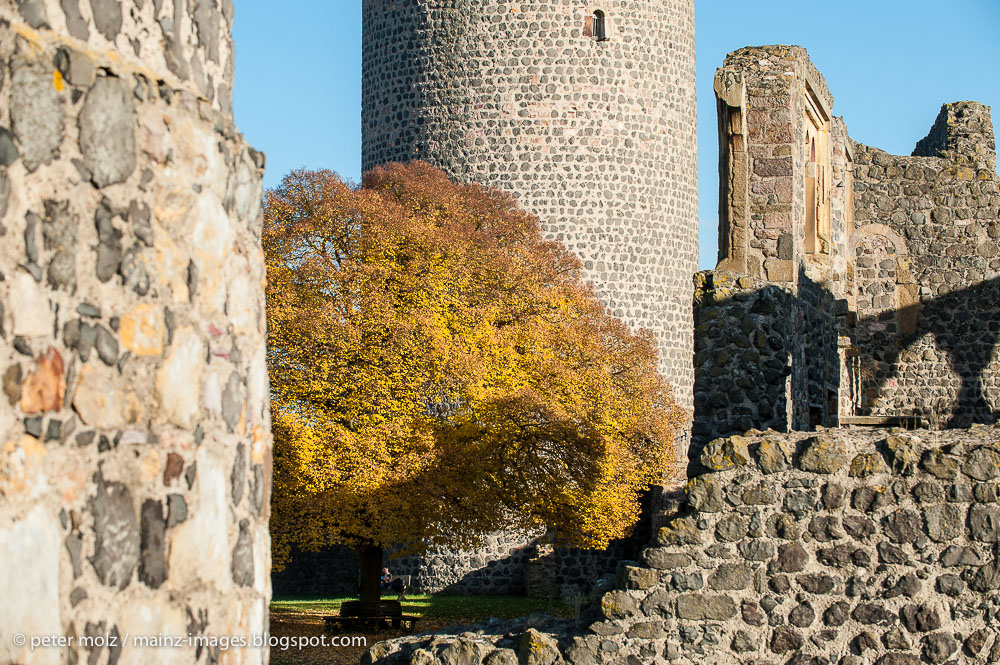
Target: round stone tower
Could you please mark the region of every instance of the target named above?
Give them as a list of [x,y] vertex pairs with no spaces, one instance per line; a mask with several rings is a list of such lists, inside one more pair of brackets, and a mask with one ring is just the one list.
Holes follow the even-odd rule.
[[685,408],[692,408],[692,275],[697,269],[697,181],[694,16],[694,0],[606,0],[595,5],[588,0],[363,0],[363,169],[387,162],[423,159],[442,168],[454,178],[512,191],[523,207],[539,216],[546,234],[563,242],[584,260],[586,274],[610,309],[634,327],[652,328],[660,347],[661,366]]

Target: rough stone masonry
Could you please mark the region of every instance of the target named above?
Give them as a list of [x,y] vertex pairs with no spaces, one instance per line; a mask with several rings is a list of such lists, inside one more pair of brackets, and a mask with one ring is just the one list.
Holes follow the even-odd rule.
[[[233,6],[230,1],[3,0],[0,7],[0,433],[0,663],[264,663],[267,650],[200,647],[145,649],[122,643],[125,636],[247,636],[266,632],[269,559],[267,524],[271,467],[267,376],[264,353],[263,261],[259,246],[262,155],[248,147],[233,127],[231,103]],[[67,647],[31,649],[14,641],[14,635],[63,637]]]
[[758,432],[714,440],[705,446],[698,461],[705,471],[688,482],[686,502],[638,561],[620,562],[616,589],[599,596],[595,613],[575,622],[535,618],[507,623],[492,621],[460,633],[414,636],[376,644],[367,662],[416,665],[555,665],[640,665],[653,662],[685,664],[904,665],[1000,662],[997,616],[1000,611],[1000,562],[997,558],[1000,526],[1000,427],[979,427],[968,430],[914,433],[856,428],[809,433]]

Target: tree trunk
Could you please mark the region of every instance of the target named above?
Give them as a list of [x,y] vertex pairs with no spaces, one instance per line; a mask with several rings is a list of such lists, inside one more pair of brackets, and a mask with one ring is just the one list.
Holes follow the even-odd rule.
[[360,600],[363,606],[375,606],[379,603],[381,595],[381,572],[383,565],[383,548],[376,546],[364,545],[358,547],[360,566]]

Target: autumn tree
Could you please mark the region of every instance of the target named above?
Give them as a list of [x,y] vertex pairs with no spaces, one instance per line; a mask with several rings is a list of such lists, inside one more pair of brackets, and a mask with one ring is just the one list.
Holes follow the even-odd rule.
[[267,265],[267,308],[275,458],[272,527],[274,561],[279,570],[293,545],[308,551],[338,543],[353,546],[362,554],[362,602],[377,602],[382,549],[389,546],[472,545],[485,533],[508,527],[548,527],[559,544],[598,548],[627,533],[638,518],[640,493],[663,478],[683,415],[658,371],[655,345],[646,331],[635,334],[608,312],[581,278],[579,261],[559,243],[541,239],[538,219],[518,209],[510,196],[476,186],[451,183],[444,173],[421,162],[383,167],[366,174],[360,187],[346,184],[330,171],[294,171],[266,195],[263,243]]

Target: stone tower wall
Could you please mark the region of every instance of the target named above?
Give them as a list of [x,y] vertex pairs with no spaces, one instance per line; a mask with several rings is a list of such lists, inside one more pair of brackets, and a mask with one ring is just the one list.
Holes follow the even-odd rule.
[[[612,0],[596,4],[583,0],[554,0],[528,3],[503,0],[363,0],[363,169],[391,161],[427,160],[456,178],[511,191],[523,207],[540,217],[545,235],[560,240],[584,260],[585,272],[610,310],[635,327],[650,327],[659,342],[662,368],[685,408],[692,408],[691,274],[697,269],[697,178],[693,0]],[[606,12],[608,40],[600,42],[585,34],[586,21],[596,8]]]
[[[262,155],[249,148],[232,125],[232,3],[163,1],[126,3],[77,0],[0,1],[0,366],[4,393],[0,401],[0,662],[35,663],[263,663],[266,649],[141,648],[133,638],[163,635],[248,637],[266,632],[269,558],[267,523],[271,466],[267,376],[264,352],[263,260],[259,246]],[[38,648],[17,645],[14,635],[66,637],[62,647]]]

